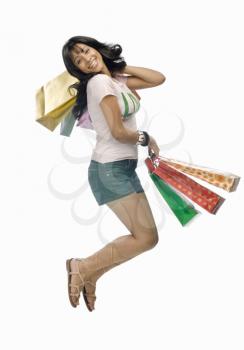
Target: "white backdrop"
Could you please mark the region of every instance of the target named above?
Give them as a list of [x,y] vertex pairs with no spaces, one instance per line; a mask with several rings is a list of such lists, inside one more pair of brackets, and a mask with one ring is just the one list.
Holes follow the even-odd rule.
[[243,35],[244,29],[242,1],[163,1],[137,2],[93,1],[85,2],[71,0],[67,2],[55,1],[10,1],[1,7],[1,94],[2,98],[1,139],[1,276],[1,349],[94,349],[98,347],[117,350],[137,348],[175,350],[228,349],[243,350],[244,302],[243,268],[244,264],[243,246],[242,179],[236,192],[228,193],[212,186],[213,190],[227,199],[215,216],[197,207],[202,213],[189,225],[183,228],[168,208],[149,177],[144,161],[148,151],[140,146],[137,172],[146,191],[159,231],[159,244],[153,249],[111,270],[97,282],[96,310],[90,314],[81,299],[81,305],[75,310],[68,301],[65,261],[71,257],[85,257],[120,235],[128,233],[117,217],[105,206],[99,208],[88,185],[87,170],[95,138],[92,132],[76,127],[70,138],[59,135],[59,125],[53,133],[35,121],[35,91],[42,85],[65,70],[60,51],[65,41],[73,35],[87,35],[109,43],[120,43],[127,64],[160,70],[166,77],[165,83],[152,89],[139,90],[142,108],[138,114],[138,126],[145,129],[145,125],[161,146],[161,154],[230,172],[243,176],[243,90],[244,72]]

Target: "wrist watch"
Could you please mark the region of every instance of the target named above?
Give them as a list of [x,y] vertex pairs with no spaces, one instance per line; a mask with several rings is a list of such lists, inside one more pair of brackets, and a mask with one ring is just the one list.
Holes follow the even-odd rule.
[[147,146],[149,142],[150,138],[147,132],[139,130],[137,130],[138,136],[138,142],[137,140],[136,145]]

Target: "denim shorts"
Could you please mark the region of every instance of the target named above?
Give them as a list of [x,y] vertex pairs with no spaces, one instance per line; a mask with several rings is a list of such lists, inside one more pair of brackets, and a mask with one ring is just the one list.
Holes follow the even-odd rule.
[[91,188],[93,194],[99,206],[106,203],[120,198],[135,192],[145,192],[142,186],[135,170],[137,166],[138,159],[124,159],[122,160],[104,163],[100,163],[92,159],[88,168],[88,181]]

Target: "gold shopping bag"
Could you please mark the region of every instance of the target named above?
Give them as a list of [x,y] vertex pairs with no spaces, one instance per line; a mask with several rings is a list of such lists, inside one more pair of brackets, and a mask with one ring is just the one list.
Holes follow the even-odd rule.
[[69,113],[71,108],[74,104],[76,100],[76,94],[72,95],[69,90],[69,86],[79,81],[78,79],[72,76],[66,71],[65,71],[44,85],[36,91],[36,121],[38,122],[50,130],[53,131],[57,126]]

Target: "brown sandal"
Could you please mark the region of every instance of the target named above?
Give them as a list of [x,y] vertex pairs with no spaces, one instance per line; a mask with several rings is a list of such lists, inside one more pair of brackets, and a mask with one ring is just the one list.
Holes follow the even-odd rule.
[[[73,301],[71,297],[75,296],[76,297],[77,297],[79,301],[80,294],[80,289],[82,293],[84,300],[89,311],[93,311],[94,310],[90,308],[87,296],[92,297],[95,301],[96,299],[96,297],[94,293],[87,293],[85,288],[85,284],[90,284],[94,286],[94,287],[96,286],[89,281],[87,281],[85,282],[83,278],[80,273],[81,272],[71,272],[71,265],[70,267],[71,261],[73,259],[69,259],[67,260],[66,261],[66,268],[68,275],[68,293],[70,302],[73,307],[77,307],[79,304],[79,302],[76,305]],[[71,281],[71,275],[78,275],[81,281],[81,283],[77,285],[78,284],[72,284]],[[72,293],[71,291],[71,287],[78,289],[76,293]],[[74,260],[83,260],[78,258]]]
[[[88,299],[86,298],[88,297],[93,299],[95,303],[96,297],[95,293],[88,293],[87,294],[86,289],[84,285],[83,293],[83,297],[87,307],[89,311],[93,311],[94,310],[90,308]],[[85,285],[88,284],[92,285],[94,288],[95,286],[92,282],[88,281],[87,281],[86,280]]]
[[[83,291],[84,289],[84,281],[82,277],[79,272],[71,272],[71,260],[73,259],[69,259],[67,260],[66,261],[66,268],[68,275],[68,293],[70,302],[73,307],[77,307],[79,305],[79,301],[76,305],[76,302],[75,304],[71,297],[75,296],[76,297],[79,299],[80,293],[80,286]],[[74,284],[71,283],[71,276],[73,275],[79,275],[80,278],[82,283],[80,285]],[[76,293],[72,293],[71,291],[71,287],[78,289]]]

